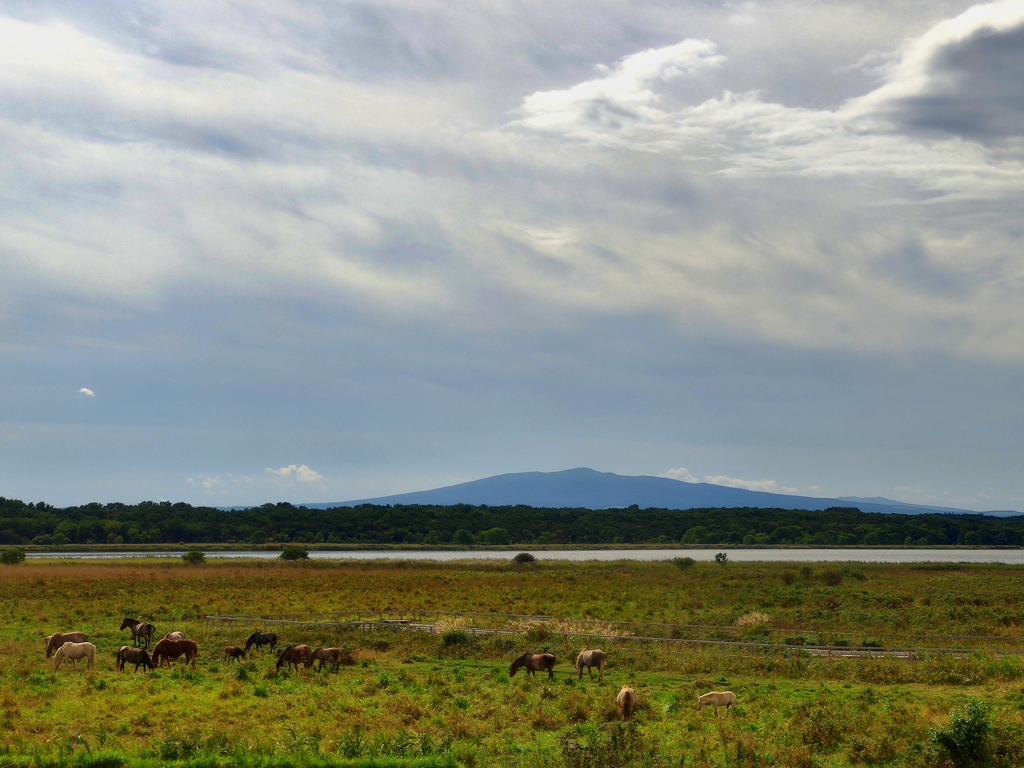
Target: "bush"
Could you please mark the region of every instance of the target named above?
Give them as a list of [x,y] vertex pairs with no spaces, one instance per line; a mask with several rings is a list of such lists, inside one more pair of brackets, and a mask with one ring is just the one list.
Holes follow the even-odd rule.
[[284,547],[279,557],[285,560],[295,560],[308,559],[309,555],[308,551],[302,547],[288,546],[290,547]]
[[446,647],[458,646],[463,645],[468,645],[471,641],[471,637],[469,633],[461,629],[452,629],[441,634],[441,638],[442,644]]
[[939,753],[944,760],[957,768],[971,768],[984,765],[987,761],[989,736],[992,729],[989,706],[973,698],[966,705],[951,712],[949,722],[946,726],[932,729],[929,735],[929,742]]
[[512,558],[513,562],[517,564],[531,564],[536,562],[536,557],[530,553],[526,552],[520,552]]
[[191,550],[182,555],[182,560],[186,563],[194,565],[198,565],[204,563],[206,558],[205,553],[199,550]]
[[843,576],[842,572],[836,569],[828,569],[821,572],[820,577],[825,584],[829,586],[837,586],[843,581]]
[[0,563],[7,565],[13,565],[21,563],[25,560],[25,553],[20,549],[16,547],[11,547],[4,550],[0,555]]
[[728,554],[724,552],[720,552],[715,555],[715,561],[720,565],[725,565],[728,561]]
[[695,564],[695,559],[691,557],[677,557],[672,559],[672,563],[681,570],[687,570]]

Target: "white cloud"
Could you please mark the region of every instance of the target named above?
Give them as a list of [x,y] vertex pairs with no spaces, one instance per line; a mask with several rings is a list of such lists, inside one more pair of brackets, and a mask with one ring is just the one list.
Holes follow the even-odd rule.
[[302,483],[311,483],[323,481],[324,477],[305,465],[295,465],[293,464],[276,470],[268,467],[265,471],[282,480],[293,480]]
[[705,482],[712,484],[735,488],[739,488],[754,491],[788,494],[795,494],[799,493],[797,488],[781,486],[774,480],[744,480],[721,475],[719,476],[709,476],[705,477]]
[[595,136],[603,133],[602,128],[615,131],[632,122],[656,119],[660,114],[652,105],[660,99],[651,86],[718,66],[725,61],[725,57],[717,54],[715,44],[707,40],[688,39],[679,43],[656,49],[650,49],[625,57],[613,69],[603,65],[597,66],[603,77],[581,83],[564,90],[537,92],[524,100],[522,109],[525,117],[516,124],[535,130],[563,132],[583,139],[591,135],[588,126],[598,126]]
[[94,397],[95,395],[94,391],[88,388],[83,387],[78,390],[79,393],[84,395],[88,397]]
[[699,479],[692,475],[688,469],[684,467],[678,467],[680,468],[670,469],[661,475],[662,477],[694,483],[695,482],[700,482]]

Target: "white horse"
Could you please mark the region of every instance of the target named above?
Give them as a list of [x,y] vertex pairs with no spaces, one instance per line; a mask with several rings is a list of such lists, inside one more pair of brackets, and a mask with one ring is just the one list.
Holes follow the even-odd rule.
[[624,720],[629,720],[637,707],[638,701],[638,697],[634,689],[625,685],[616,696],[616,705],[621,712]]
[[77,669],[77,660],[82,659],[87,659],[89,669],[95,668],[96,648],[92,643],[86,642],[66,642],[56,652],[53,657],[53,663],[56,670],[59,670],[64,660],[69,659]]
[[576,661],[576,669],[578,673],[578,680],[582,680],[582,672],[585,666],[592,680],[592,668],[597,667],[599,670],[599,681],[603,681],[603,676],[606,660],[606,653],[599,649],[592,650],[582,650],[579,654]]
[[703,694],[698,697],[697,709],[707,706],[715,706],[715,717],[720,706],[726,707],[728,716],[730,708],[736,704],[737,699],[734,693],[730,691],[721,692],[716,691]]

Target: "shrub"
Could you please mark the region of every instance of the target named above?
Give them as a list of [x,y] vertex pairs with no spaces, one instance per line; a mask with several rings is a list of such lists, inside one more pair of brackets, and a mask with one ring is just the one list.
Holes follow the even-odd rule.
[[720,552],[715,555],[715,561],[720,565],[725,565],[728,560],[728,554],[724,552]]
[[512,559],[514,563],[523,565],[535,563],[537,558],[529,552],[521,552],[513,557]]
[[308,559],[309,555],[308,551],[304,547],[289,546],[284,548],[279,556],[280,559],[289,560],[295,560]]
[[471,637],[469,633],[461,629],[452,629],[441,634],[441,639],[442,643],[445,647],[449,647],[463,645],[468,645],[471,641]]
[[687,570],[695,564],[695,559],[691,557],[677,557],[672,559],[672,563],[681,570]]
[[191,550],[182,555],[182,560],[188,564],[197,565],[204,563],[206,558],[205,553],[199,550]]
[[947,726],[932,729],[929,735],[929,741],[945,761],[957,768],[971,768],[975,766],[983,766],[987,761],[989,736],[992,729],[989,706],[973,698],[964,706],[952,711]]
[[784,584],[791,585],[795,582],[797,577],[796,573],[792,570],[784,570],[780,573],[780,577]]
[[21,563],[25,560],[25,553],[20,549],[16,547],[11,547],[4,550],[0,555],[0,563],[7,565],[13,565]]
[[735,626],[740,627],[758,627],[771,624],[773,620],[771,616],[765,613],[756,611],[752,611],[739,617],[735,622]]
[[843,576],[842,572],[836,569],[828,569],[821,572],[820,577],[825,584],[829,586],[837,586],[843,581]]

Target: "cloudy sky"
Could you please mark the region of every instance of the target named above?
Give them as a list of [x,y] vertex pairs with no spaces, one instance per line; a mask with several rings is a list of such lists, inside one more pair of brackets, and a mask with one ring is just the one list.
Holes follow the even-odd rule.
[[338,500],[427,488],[504,472],[588,467],[817,495],[864,495],[983,509],[1024,508],[1024,0],[980,5],[942,0],[839,2],[643,2],[388,0],[373,3],[275,0],[0,0],[0,495],[59,504],[166,499],[218,504]]

